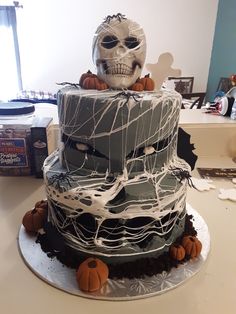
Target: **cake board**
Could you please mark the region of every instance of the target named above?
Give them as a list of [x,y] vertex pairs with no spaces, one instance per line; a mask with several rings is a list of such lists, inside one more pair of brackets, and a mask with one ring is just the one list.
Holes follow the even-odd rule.
[[198,233],[198,237],[202,244],[202,249],[200,257],[180,265],[176,268],[172,268],[170,272],[164,272],[150,277],[146,276],[140,279],[131,279],[125,278],[117,280],[109,279],[100,291],[92,293],[85,293],[79,289],[76,279],[75,269],[71,269],[63,265],[55,258],[49,258],[41,249],[40,244],[36,243],[36,236],[31,235],[26,232],[23,226],[20,227],[18,241],[19,249],[23,259],[26,264],[33,272],[36,275],[47,283],[59,289],[71,294],[88,298],[115,301],[141,299],[165,293],[179,286],[199,272],[206,260],[210,250],[210,237],[207,224],[197,211],[187,204],[187,213],[194,216],[193,224]]

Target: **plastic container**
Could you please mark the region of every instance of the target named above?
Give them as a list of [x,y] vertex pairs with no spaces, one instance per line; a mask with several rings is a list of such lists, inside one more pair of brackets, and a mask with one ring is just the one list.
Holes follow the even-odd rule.
[[33,104],[20,102],[10,102],[6,103],[0,103],[0,175],[12,175],[10,176],[31,175],[31,162],[30,139],[31,127],[33,124],[35,118],[34,114],[35,108]]
[[27,120],[27,122],[32,122],[32,121],[34,117],[35,107],[34,105],[30,103],[18,102],[9,102],[5,103],[0,103],[0,120],[18,120],[23,121]]

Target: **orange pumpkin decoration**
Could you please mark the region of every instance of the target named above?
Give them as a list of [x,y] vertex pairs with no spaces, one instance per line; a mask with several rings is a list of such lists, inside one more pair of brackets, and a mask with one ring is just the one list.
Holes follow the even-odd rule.
[[139,82],[141,81],[138,81],[134,83],[129,89],[135,91],[143,91],[144,89],[144,87],[142,83]]
[[39,208],[38,207],[47,209],[48,207],[48,205],[47,200],[41,200],[35,203],[35,208]]
[[155,86],[155,84],[153,80],[151,79],[149,74],[148,74],[146,75],[144,76],[146,77],[141,78],[138,82],[142,84],[144,88],[144,90],[149,91],[153,91]]
[[26,231],[31,232],[36,232],[41,228],[42,228],[46,218],[47,214],[47,209],[42,207],[35,207],[34,209],[26,212],[23,218],[22,223],[26,230]]
[[82,84],[82,87],[86,89],[96,89],[96,86],[97,76],[93,74],[93,75],[90,76],[85,78]]
[[85,78],[85,80],[83,82],[82,87],[86,89],[91,89],[104,90],[108,88],[107,84],[101,80],[95,75],[94,74],[90,76]]
[[99,290],[106,281],[108,278],[109,271],[107,266],[104,262],[97,258],[88,258],[82,263],[80,265],[76,273],[76,277],[79,287],[82,291],[89,292],[93,292]]
[[178,261],[180,261],[184,259],[185,255],[185,250],[183,246],[178,244],[173,244],[170,246],[169,253],[171,257],[172,258]]
[[194,258],[199,256],[201,252],[202,246],[201,242],[196,238],[198,237],[192,236],[184,236],[182,240],[182,246],[183,246],[185,250],[187,255],[188,255],[192,258]]
[[99,79],[97,79],[96,85],[96,89],[99,90],[103,90],[108,89],[108,85],[103,81]]
[[93,76],[92,72],[89,70],[88,69],[87,73],[83,73],[80,78],[79,83],[79,84],[82,88],[84,80],[88,77],[89,77]]

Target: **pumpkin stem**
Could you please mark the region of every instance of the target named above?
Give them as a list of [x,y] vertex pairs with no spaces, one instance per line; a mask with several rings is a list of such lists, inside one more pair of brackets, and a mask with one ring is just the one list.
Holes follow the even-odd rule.
[[88,265],[89,268],[96,268],[97,266],[97,262],[94,260],[93,260],[89,262]]
[[36,214],[37,212],[37,210],[35,206],[34,208],[31,212],[32,214]]
[[150,77],[150,73],[149,73],[145,75],[145,78],[149,78]]

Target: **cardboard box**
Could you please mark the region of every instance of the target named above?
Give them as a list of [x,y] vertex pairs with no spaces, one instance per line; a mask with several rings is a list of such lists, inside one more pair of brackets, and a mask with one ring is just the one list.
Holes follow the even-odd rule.
[[39,178],[42,178],[43,174],[42,169],[43,163],[45,159],[55,148],[55,142],[52,121],[54,119],[47,117],[34,117],[31,119],[15,119],[17,120],[9,119],[10,120],[4,119],[0,120],[0,175],[9,176],[21,176],[34,175]]
[[29,175],[31,174],[31,163],[30,140],[30,129],[31,125],[30,123],[12,124],[12,121],[1,121],[0,124],[0,175],[14,176]]

